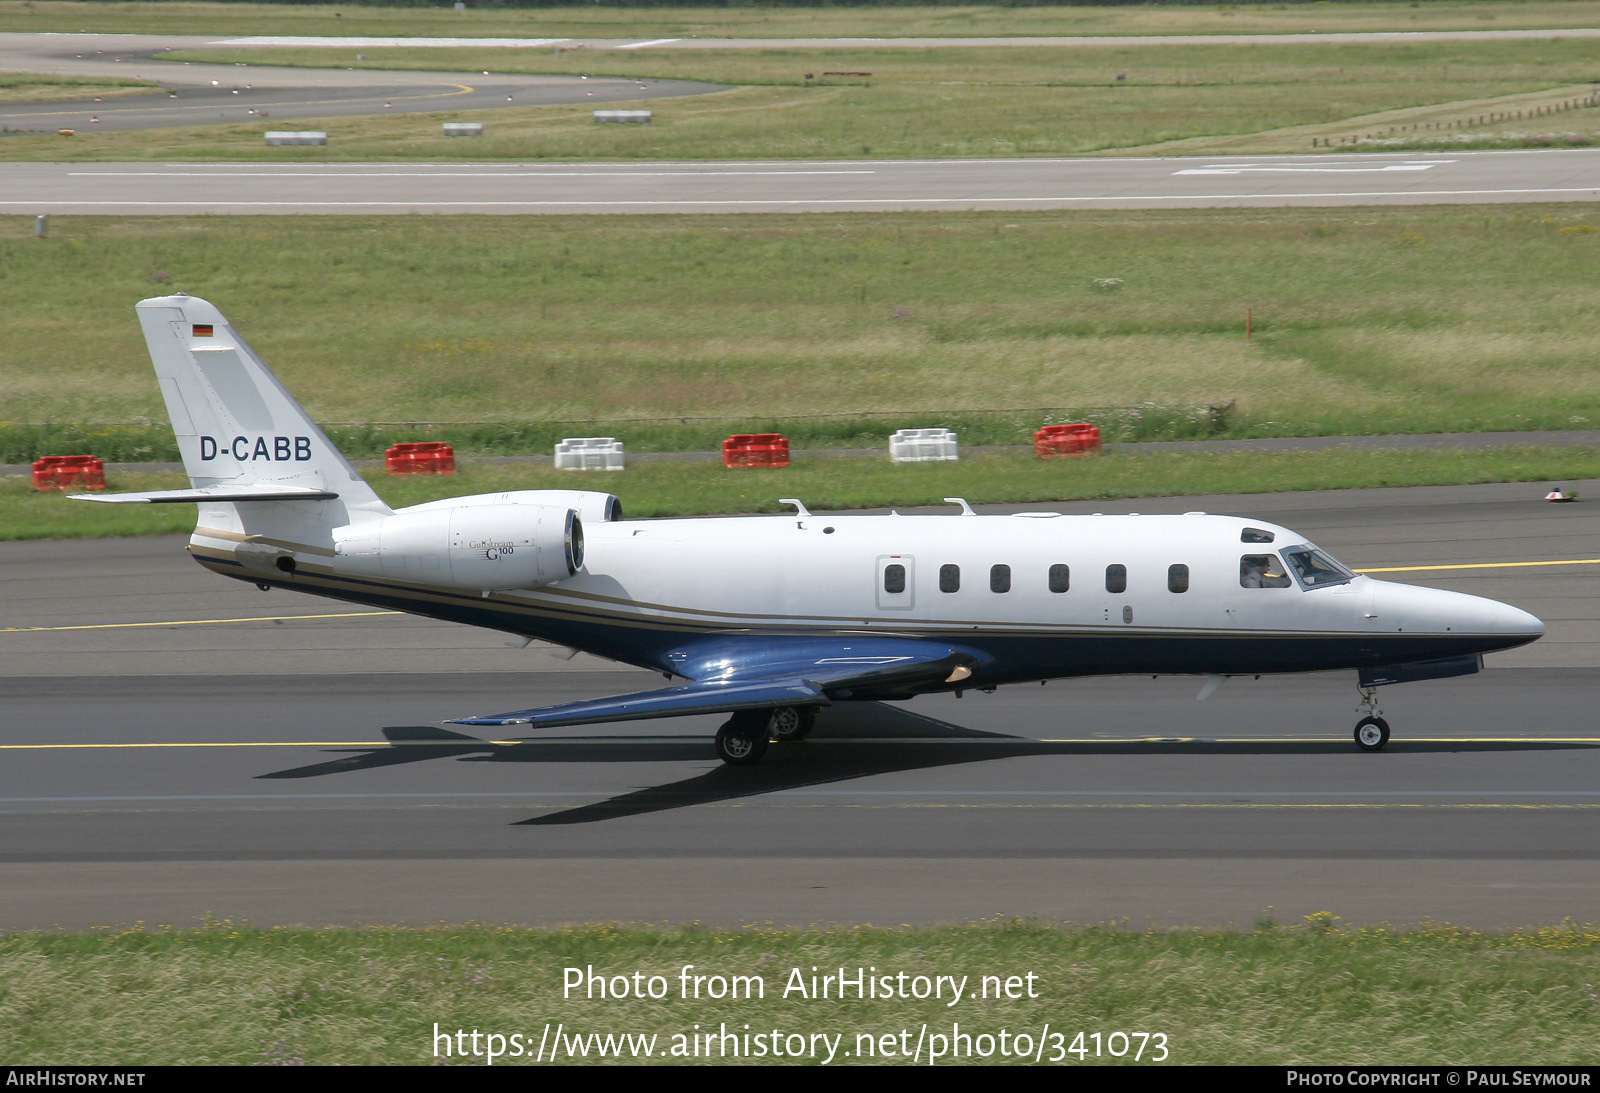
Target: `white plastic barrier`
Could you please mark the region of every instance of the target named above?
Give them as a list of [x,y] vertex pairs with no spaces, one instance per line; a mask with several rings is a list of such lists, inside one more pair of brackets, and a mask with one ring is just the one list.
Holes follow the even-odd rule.
[[444,122],[443,127],[444,136],[478,136],[483,134],[483,124],[476,122]]
[[327,145],[327,133],[323,131],[268,131],[265,135],[266,145],[271,146],[298,145]]
[[941,461],[958,459],[957,436],[953,431],[941,428],[899,430],[890,437],[890,455],[893,462]]
[[620,471],[624,469],[624,446],[622,442],[610,437],[592,438],[565,438],[555,446],[555,467],[559,469]]
[[593,115],[594,122],[641,123],[649,123],[652,118],[652,112],[648,110],[594,110]]

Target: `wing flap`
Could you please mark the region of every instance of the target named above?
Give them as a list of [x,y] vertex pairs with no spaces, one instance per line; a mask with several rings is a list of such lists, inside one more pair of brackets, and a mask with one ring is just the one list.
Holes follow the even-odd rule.
[[482,726],[527,725],[537,728],[567,726],[794,705],[826,705],[829,701],[815,683],[793,678],[739,682],[707,681],[648,691],[493,715],[453,719],[447,723]]

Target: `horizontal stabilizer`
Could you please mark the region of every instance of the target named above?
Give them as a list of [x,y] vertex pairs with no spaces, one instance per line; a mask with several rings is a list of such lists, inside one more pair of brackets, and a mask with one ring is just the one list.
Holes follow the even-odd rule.
[[309,487],[299,487],[263,483],[252,485],[216,486],[165,491],[71,495],[71,499],[123,504],[201,502],[279,501],[288,500],[330,500],[339,497],[337,493]]
[[494,715],[453,719],[449,723],[481,726],[528,725],[538,728],[577,725],[781,706],[825,705],[829,702],[816,684],[798,678],[757,680],[745,682],[706,681],[655,690]]

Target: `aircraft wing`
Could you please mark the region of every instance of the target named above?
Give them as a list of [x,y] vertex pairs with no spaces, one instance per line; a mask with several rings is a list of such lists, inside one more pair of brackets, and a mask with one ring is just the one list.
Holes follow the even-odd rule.
[[835,699],[869,699],[902,697],[962,681],[985,659],[981,653],[955,646],[893,638],[858,638],[847,641],[805,639],[774,646],[752,639],[723,639],[713,639],[685,652],[682,663],[693,681],[679,686],[492,715],[452,719],[449,723],[480,726],[527,725],[541,728],[786,706],[828,705]]
[[542,728],[672,716],[709,712],[729,712],[741,709],[796,705],[825,705],[829,703],[820,688],[806,681],[792,679],[741,683],[713,681],[487,716],[453,719],[448,723],[483,726],[528,725]]

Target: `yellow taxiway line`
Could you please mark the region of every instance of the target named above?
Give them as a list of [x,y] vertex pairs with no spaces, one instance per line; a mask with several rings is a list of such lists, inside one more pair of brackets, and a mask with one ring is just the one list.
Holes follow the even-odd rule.
[[1600,564],[1600,558],[1591,559],[1527,561],[1513,562],[1451,564],[1435,565],[1374,568],[1359,569],[1355,571],[1364,574],[1479,569],[1511,568]]
[[155,628],[272,621],[276,622],[402,615],[400,611],[364,611],[359,612],[192,620],[51,626],[0,627],[0,633],[15,632],[44,632],[140,628]]

